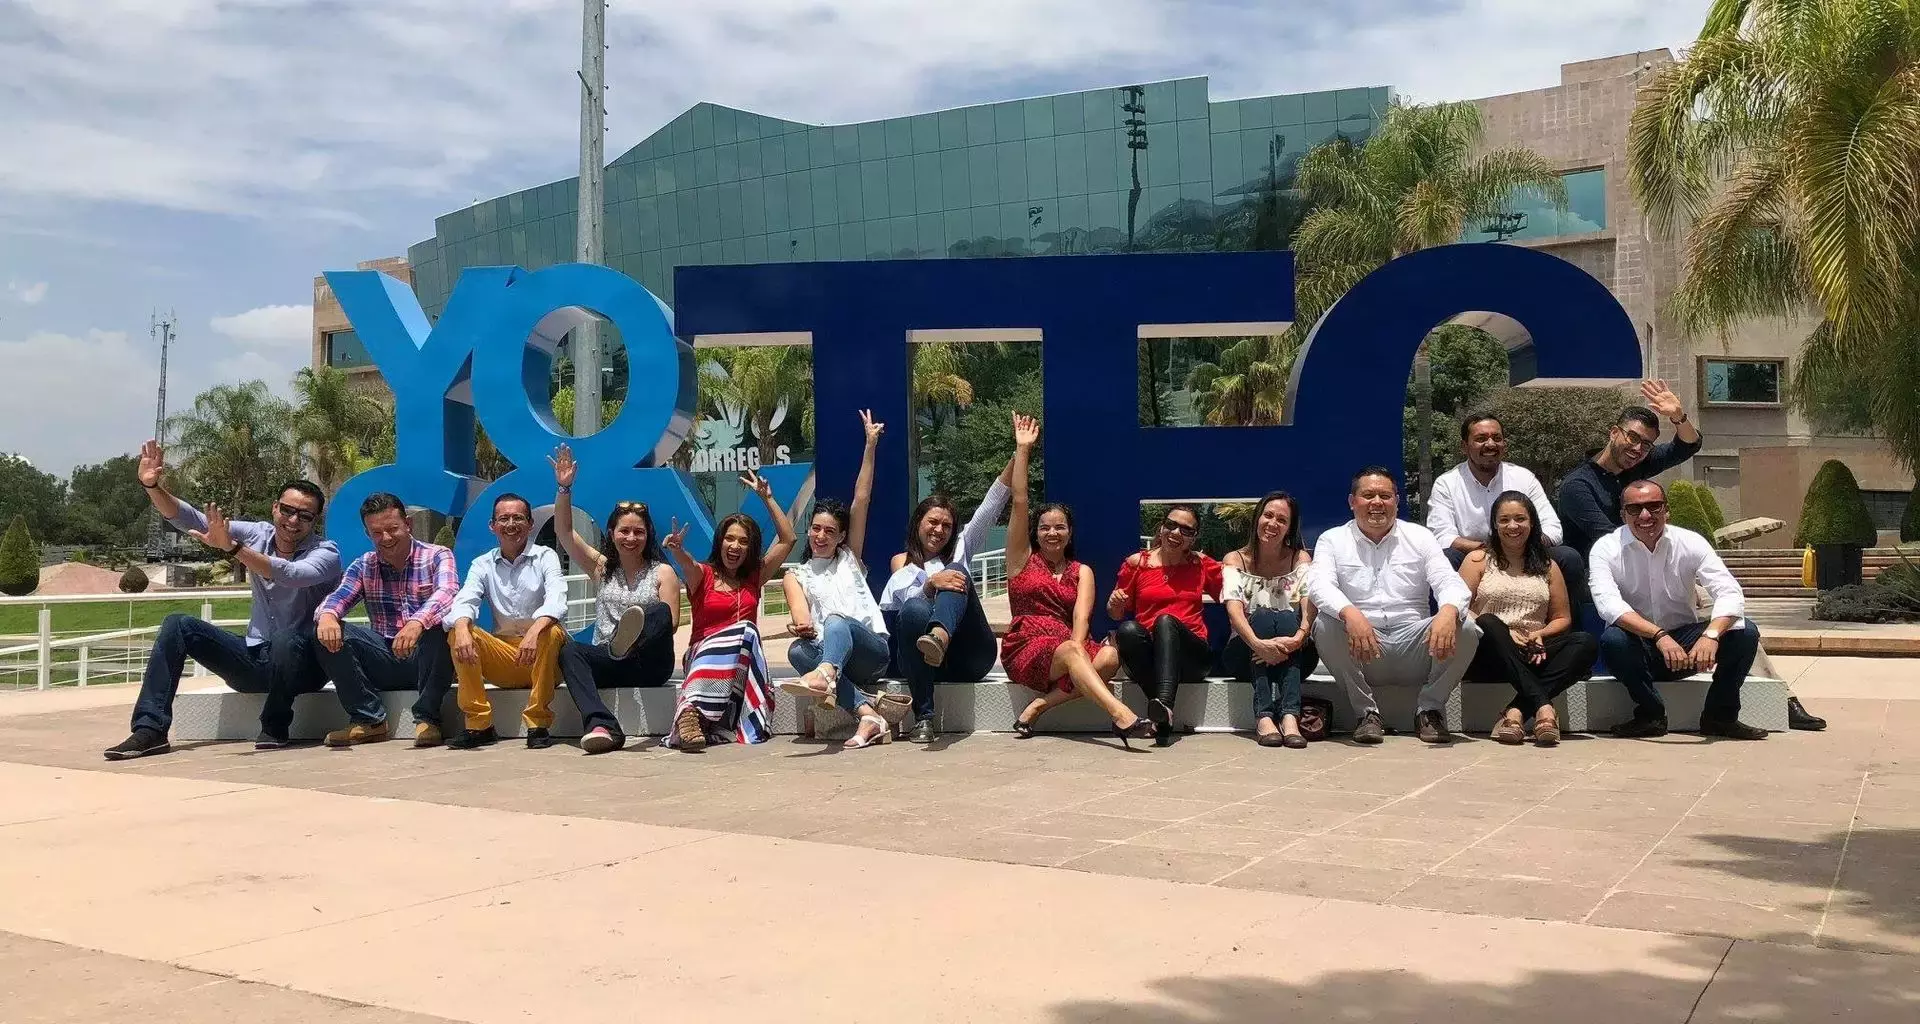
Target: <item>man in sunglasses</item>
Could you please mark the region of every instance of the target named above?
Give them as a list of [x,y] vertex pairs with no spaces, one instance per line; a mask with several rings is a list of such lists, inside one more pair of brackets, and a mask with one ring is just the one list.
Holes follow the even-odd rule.
[[192,658],[237,691],[267,694],[261,718],[261,742],[285,743],[296,694],[321,690],[326,680],[310,656],[310,622],[320,601],[339,583],[342,572],[337,546],[313,533],[325,502],[324,493],[310,481],[296,480],[285,483],[272,507],[272,523],[229,519],[218,506],[209,504],[204,512],[170,493],[165,486],[164,454],[158,442],[150,439],[142,447],[136,475],[153,507],[168,523],[249,570],[252,595],[249,621],[244,638],[199,618],[177,613],[165,617],[150,654],[127,740],[103,752],[108,760],[125,760],[168,752],[172,705],[187,658]]
[[[1670,527],[1664,490],[1658,483],[1644,479],[1625,486],[1623,510],[1628,523],[1599,540],[1591,550],[1590,580],[1594,605],[1608,625],[1599,639],[1608,667],[1637,705],[1633,719],[1614,728],[1615,736],[1639,738],[1663,736],[1668,730],[1666,708],[1654,682],[1680,680],[1700,671],[1713,676],[1699,720],[1701,734],[1747,740],[1766,739],[1767,731],[1739,721],[1740,690],[1758,653],[1759,629],[1744,616],[1744,594],[1709,540],[1689,530]],[[1709,622],[1699,620],[1695,610],[1694,585],[1702,586],[1714,599]]]

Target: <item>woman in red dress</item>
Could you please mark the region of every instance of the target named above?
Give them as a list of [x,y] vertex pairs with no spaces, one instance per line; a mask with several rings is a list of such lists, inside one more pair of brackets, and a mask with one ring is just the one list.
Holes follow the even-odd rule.
[[1096,590],[1091,569],[1073,559],[1071,514],[1064,504],[1045,504],[1034,514],[1029,507],[1028,467],[1032,447],[1040,436],[1037,420],[1015,413],[1014,422],[1016,450],[1011,470],[1012,496],[1006,550],[1011,626],[1002,640],[1001,661],[1010,680],[1042,693],[1017,718],[1014,731],[1023,739],[1033,736],[1033,721],[1047,709],[1082,695],[1094,701],[1114,720],[1113,733],[1124,741],[1151,735],[1152,724],[1128,709],[1113,693],[1108,684],[1121,666],[1115,649],[1097,645],[1088,638]]

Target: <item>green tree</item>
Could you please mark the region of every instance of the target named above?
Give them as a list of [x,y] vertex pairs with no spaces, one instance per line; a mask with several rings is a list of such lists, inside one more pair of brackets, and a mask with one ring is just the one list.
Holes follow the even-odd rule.
[[1901,523],[1900,540],[1904,543],[1920,542],[1920,481],[1917,481],[1907,503]]
[[24,518],[35,535],[59,541],[63,536],[62,523],[64,515],[65,488],[58,479],[35,468],[25,459],[15,455],[0,453],[0,516],[11,522],[15,518]]
[[[1458,424],[1461,417],[1476,409],[1483,399],[1509,384],[1511,374],[1509,358],[1503,343],[1489,333],[1473,327],[1448,323],[1431,332],[1426,343],[1431,369],[1431,408],[1425,418],[1432,473],[1442,473],[1460,461]],[[1421,414],[1415,400],[1417,389],[1409,385],[1403,412],[1403,458],[1418,474]],[[1422,492],[1430,488],[1429,479],[1416,476]]]
[[347,374],[325,365],[317,369],[303,366],[295,375],[292,382],[297,401],[293,410],[292,427],[293,441],[303,453],[315,481],[330,495],[347,479],[378,438],[383,422],[391,418],[383,404],[352,383]]
[[153,510],[135,476],[138,460],[136,455],[123,454],[96,465],[75,467],[66,489],[65,538],[68,542],[125,547],[141,544],[146,537]]
[[804,447],[811,447],[814,430],[812,352],[806,346],[752,346],[701,351],[697,383],[700,400],[717,411],[721,402],[740,409],[764,465],[775,461],[782,426],[797,425]]
[[261,380],[217,385],[197,395],[190,410],[168,419],[169,448],[199,502],[216,502],[235,518],[265,518],[276,487],[297,473],[298,461],[292,426],[292,406],[272,394]]
[[1596,452],[1625,402],[1617,389],[1599,387],[1542,387],[1501,388],[1485,397],[1479,405],[1499,418],[1509,442],[1508,460],[1534,471],[1549,494],[1555,493],[1564,475]]
[[[1388,110],[1377,134],[1357,146],[1340,137],[1316,147],[1302,159],[1296,181],[1312,208],[1300,226],[1295,242],[1299,271],[1296,325],[1312,326],[1331,305],[1368,274],[1393,259],[1416,250],[1458,242],[1467,229],[1511,209],[1515,198],[1534,197],[1565,208],[1565,189],[1555,168],[1536,152],[1518,147],[1485,148],[1479,109],[1466,101],[1425,105],[1396,101]],[[1415,426],[1431,423],[1434,404],[1428,353],[1423,345],[1414,365]],[[1419,430],[1413,467],[1425,487],[1433,478],[1430,436]]]
[[457,534],[455,523],[452,519],[445,520],[432,538],[432,544],[450,548],[454,545]]
[[0,592],[12,596],[25,596],[34,592],[38,587],[40,563],[38,543],[31,536],[26,518],[22,515],[15,515],[0,543]]
[[1851,544],[1869,547],[1877,542],[1877,531],[1856,480],[1850,469],[1840,460],[1827,460],[1818,470],[1806,493],[1794,542],[1796,547],[1823,544]]
[[1196,409],[1208,425],[1278,425],[1284,420],[1288,387],[1299,348],[1290,332],[1284,335],[1244,337],[1227,346],[1217,362],[1200,362],[1189,371],[1184,388],[1196,394]]
[[1715,0],[1697,42],[1679,62],[1656,68],[1643,81],[1628,140],[1630,185],[1658,230],[1683,232],[1683,279],[1671,302],[1684,330],[1725,332],[1752,317],[1812,315],[1816,325],[1802,347],[1791,395],[1812,412],[1840,380],[1860,384],[1857,406],[1908,468],[1920,465],[1920,183],[1920,16],[1911,0]]
[[1693,482],[1685,479],[1673,481],[1666,489],[1670,525],[1687,529],[1706,538],[1711,542],[1713,530],[1710,519],[1700,495],[1700,487]]

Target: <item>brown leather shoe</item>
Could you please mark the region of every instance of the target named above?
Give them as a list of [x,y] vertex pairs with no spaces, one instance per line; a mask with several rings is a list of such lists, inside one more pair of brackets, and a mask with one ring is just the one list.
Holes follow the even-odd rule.
[[1423,742],[1435,744],[1451,742],[1452,736],[1446,724],[1443,711],[1421,711],[1415,716],[1416,737]]
[[1522,723],[1503,716],[1491,730],[1491,738],[1500,743],[1508,745],[1519,745],[1524,742],[1525,734]]
[[325,744],[330,747],[343,748],[366,743],[385,741],[390,737],[389,727],[386,721],[374,724],[355,723],[346,728],[329,732],[325,738]]
[[1532,736],[1535,745],[1541,747],[1549,747],[1557,745],[1561,738],[1561,732],[1556,720],[1536,718]]
[[1352,738],[1355,743],[1369,745],[1381,744],[1384,740],[1384,727],[1377,712],[1369,712],[1362,717],[1353,731]]

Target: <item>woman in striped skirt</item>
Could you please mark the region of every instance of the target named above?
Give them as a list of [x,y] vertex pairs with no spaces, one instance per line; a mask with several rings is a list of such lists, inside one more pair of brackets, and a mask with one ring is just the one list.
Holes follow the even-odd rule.
[[777,533],[773,545],[761,556],[762,532],[757,522],[743,512],[731,513],[716,526],[709,562],[696,562],[682,546],[686,528],[676,523],[663,544],[684,577],[692,610],[692,627],[668,745],[685,750],[700,749],[715,740],[763,741],[769,737],[773,694],[756,624],[763,581],[782,565],[798,539],[789,519],[773,497],[770,484],[750,470],[740,480],[763,500]]

